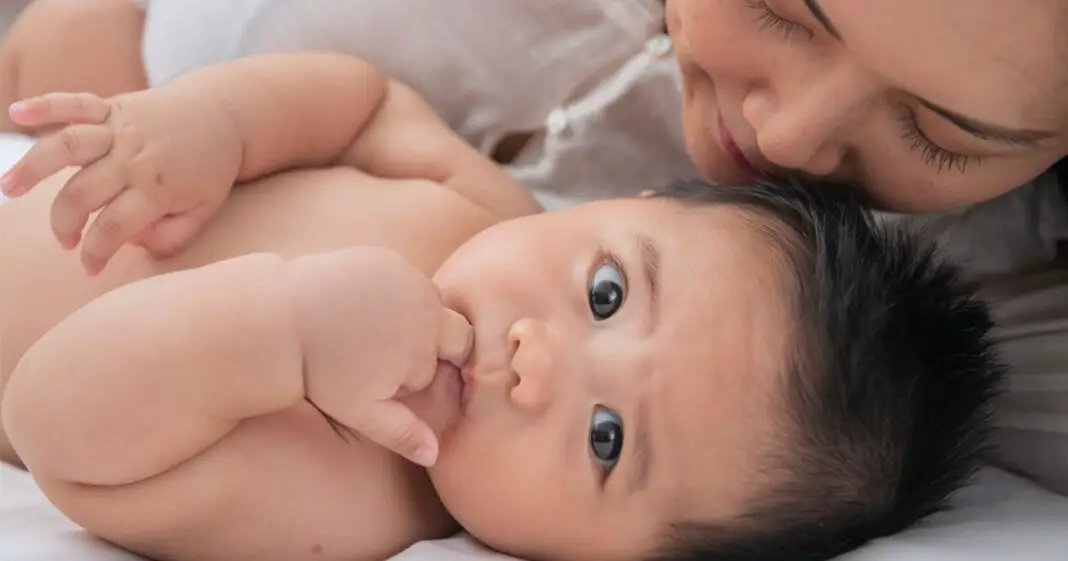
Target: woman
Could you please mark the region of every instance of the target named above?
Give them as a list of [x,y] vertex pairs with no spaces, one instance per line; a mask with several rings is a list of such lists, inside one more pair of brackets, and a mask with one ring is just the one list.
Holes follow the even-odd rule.
[[[261,51],[327,49],[359,55],[418,90],[467,141],[504,163],[549,206],[633,191],[697,173],[731,185],[762,174],[824,176],[863,186],[873,203],[893,211],[930,214],[912,219],[931,228],[948,252],[988,284],[1005,330],[1004,357],[1014,366],[1014,380],[1004,410],[1000,463],[1068,492],[1068,288],[1056,266],[1057,249],[1068,236],[1067,178],[1058,178],[1053,170],[1068,153],[1068,109],[1063,92],[1068,75],[1068,3],[1043,0],[868,0],[576,0],[427,2],[419,0],[318,0],[312,3],[283,0],[145,0],[146,20],[130,0],[38,0],[13,32],[7,48],[42,36],[31,32],[43,20],[66,27],[55,51],[66,62],[79,55],[89,68],[109,50],[128,52],[129,44],[142,44],[143,63],[123,58],[108,83],[92,82],[95,92],[105,94],[161,83],[196,66]],[[23,74],[49,73],[47,90],[87,88],[43,61],[8,71],[12,98],[36,94]],[[86,23],[86,12],[113,25],[106,36]]]

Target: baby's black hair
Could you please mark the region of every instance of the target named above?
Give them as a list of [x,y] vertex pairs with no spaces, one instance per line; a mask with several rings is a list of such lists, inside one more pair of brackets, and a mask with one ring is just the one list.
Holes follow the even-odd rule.
[[940,261],[933,247],[901,229],[879,222],[848,190],[828,185],[801,185],[794,182],[763,182],[747,188],[729,188],[698,181],[677,182],[657,195],[692,205],[728,205],[752,212],[764,225],[792,268],[792,299],[799,330],[784,378],[783,452],[769,459],[768,471],[774,484],[755,498],[747,512],[729,522],[681,521],[672,527],[653,559],[685,561],[824,561],[881,536],[896,533],[947,507],[950,496],[969,481],[976,470],[991,427],[991,406],[1000,391],[1004,368],[995,355],[988,310],[954,268]]

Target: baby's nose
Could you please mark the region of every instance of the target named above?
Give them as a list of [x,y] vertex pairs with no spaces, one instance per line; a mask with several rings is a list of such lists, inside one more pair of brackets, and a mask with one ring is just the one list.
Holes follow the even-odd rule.
[[512,351],[511,366],[517,377],[516,384],[511,391],[511,398],[516,405],[524,409],[537,410],[545,407],[551,402],[556,391],[557,371],[559,364],[544,325],[534,319],[526,318],[515,322],[508,331],[508,341]]

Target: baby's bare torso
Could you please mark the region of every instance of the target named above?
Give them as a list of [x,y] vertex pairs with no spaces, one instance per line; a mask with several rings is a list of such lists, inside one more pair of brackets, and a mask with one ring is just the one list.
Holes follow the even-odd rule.
[[[98,507],[78,488],[77,509],[64,504],[63,483],[40,481],[54,502],[71,517],[91,530],[98,516],[129,517],[129,524],[107,523],[107,527],[130,527],[129,535],[107,537],[158,556],[188,558],[192,552],[202,561],[242,559],[352,559],[351,552],[362,551],[368,559],[380,557],[415,541],[446,535],[454,529],[423,471],[375,446],[340,439],[310,405],[246,422],[216,446],[167,473],[124,489],[100,489]],[[173,270],[186,269],[253,252],[273,252],[288,257],[358,245],[382,245],[398,251],[430,276],[456,247],[493,222],[489,214],[454,193],[432,183],[375,179],[348,168],[290,173],[237,188],[222,210],[182,253],[167,260],[154,260],[139,248],[125,247],[99,277],[90,279],[82,272],[77,252],[63,252],[51,234],[48,217],[51,200],[68,173],[60,174],[26,197],[0,205],[0,380],[5,381],[27,348],[54,325],[97,296],[122,285]],[[170,528],[142,528],[137,524],[138,508],[171,508],[180,503],[199,516]],[[226,491],[234,486],[253,486],[257,492],[234,494]],[[283,484],[290,488],[281,504],[272,490]],[[234,504],[231,497],[239,495],[246,504]],[[308,487],[294,493],[293,484]]]

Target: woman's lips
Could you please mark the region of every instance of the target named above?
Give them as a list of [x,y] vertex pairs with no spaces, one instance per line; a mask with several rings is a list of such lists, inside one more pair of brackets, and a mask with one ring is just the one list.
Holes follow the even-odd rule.
[[718,134],[720,145],[725,154],[729,156],[739,170],[753,178],[772,179],[772,174],[755,164],[736,143],[732,135],[720,115],[718,119]]

